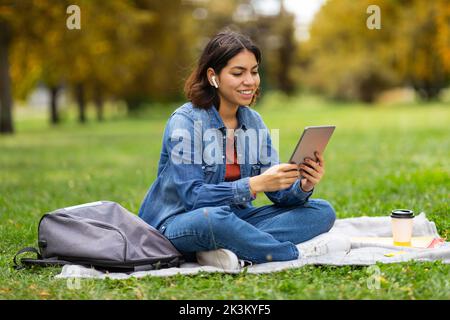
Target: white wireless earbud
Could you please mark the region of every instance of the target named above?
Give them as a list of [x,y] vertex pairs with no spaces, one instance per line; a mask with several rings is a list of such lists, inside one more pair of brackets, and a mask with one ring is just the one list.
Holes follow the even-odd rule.
[[215,78],[215,76],[212,76],[211,80],[215,88],[218,88],[219,87],[217,82]]

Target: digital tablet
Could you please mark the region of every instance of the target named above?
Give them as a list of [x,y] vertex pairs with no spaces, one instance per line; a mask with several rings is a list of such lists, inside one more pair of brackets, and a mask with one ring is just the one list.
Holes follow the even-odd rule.
[[327,126],[309,126],[305,128],[294,150],[292,155],[289,160],[289,163],[299,164],[303,163],[305,158],[309,158],[313,160],[317,161],[316,157],[314,154],[315,150],[322,154],[324,151],[336,127],[332,125]]

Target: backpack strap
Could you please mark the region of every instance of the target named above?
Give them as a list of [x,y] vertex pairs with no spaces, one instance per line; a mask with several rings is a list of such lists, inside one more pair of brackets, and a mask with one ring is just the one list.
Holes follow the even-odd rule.
[[[25,247],[17,252],[13,260],[14,263],[13,268],[16,270],[20,270],[25,268],[29,266],[36,265],[46,267],[63,266],[69,264],[73,264],[72,262],[59,259],[57,257],[47,258],[43,258],[39,251],[33,247]],[[22,254],[29,252],[37,254],[37,259],[29,258],[21,258],[19,263],[17,257]]]
[[[13,264],[14,269],[19,270],[25,268],[25,265],[21,264],[21,266],[17,261],[17,257],[22,254],[25,253],[29,252],[34,253],[37,255],[37,259],[41,260],[42,258],[41,254],[40,253],[36,248],[32,247],[25,247],[17,252],[13,259],[14,265]],[[30,258],[29,260],[31,260]]]
[[[165,261],[134,266],[130,266],[122,267],[116,264],[112,265],[99,264],[92,261],[71,261],[63,260],[59,257],[43,258],[39,251],[33,247],[25,247],[17,252],[13,260],[14,263],[13,268],[16,270],[20,270],[32,265],[36,265],[45,267],[52,266],[61,266],[73,264],[77,264],[96,267],[100,269],[110,270],[112,268],[118,268],[131,269],[129,272],[156,270],[163,268],[167,268],[178,267],[186,261],[181,257],[173,257],[169,260]],[[37,255],[37,259],[29,258],[21,258],[19,264],[18,260],[18,256],[28,252],[34,253]]]
[[164,268],[168,268],[179,267],[184,261],[185,260],[180,257],[174,257],[172,260],[164,262],[159,262],[152,264],[140,265],[133,267],[133,271],[131,272],[157,270]]

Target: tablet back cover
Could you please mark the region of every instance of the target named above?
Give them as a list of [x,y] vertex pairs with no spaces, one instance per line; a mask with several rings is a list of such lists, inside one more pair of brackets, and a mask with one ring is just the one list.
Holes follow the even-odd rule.
[[304,158],[308,157],[314,160],[315,158],[314,151],[319,151],[322,155],[335,129],[335,126],[317,126],[313,127],[310,127],[306,127],[291,157],[289,162],[292,163],[300,164],[304,162]]

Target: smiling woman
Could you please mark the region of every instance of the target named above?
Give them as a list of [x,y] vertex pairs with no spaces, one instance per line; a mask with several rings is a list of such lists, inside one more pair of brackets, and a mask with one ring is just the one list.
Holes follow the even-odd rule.
[[254,104],[259,93],[259,80],[258,66],[261,61],[261,51],[250,40],[244,36],[237,33],[229,32],[221,32],[208,43],[201,56],[198,63],[198,67],[193,71],[187,80],[185,86],[185,93],[188,99],[192,101],[197,107],[208,109],[213,103],[220,111],[220,102],[226,101],[232,104],[238,101],[243,105]]
[[[230,60],[226,67],[223,68],[217,77],[216,77],[214,68],[209,67],[207,71],[207,77],[216,81],[215,86],[221,103],[227,104],[226,108],[229,109],[230,106],[243,105],[251,104],[255,99],[255,95],[256,91],[259,87],[260,81],[258,70],[258,63],[253,53],[247,50],[243,50],[231,59]],[[223,86],[219,86],[222,82]]]
[[[271,261],[284,261],[325,253],[331,250],[349,250],[349,243],[328,237],[307,241],[330,230],[335,220],[335,211],[327,201],[319,199],[309,200],[315,186],[324,175],[324,158],[318,153],[319,162],[310,164],[300,179],[299,166],[295,164],[280,163],[267,128],[258,112],[249,107],[254,103],[259,93],[260,79],[258,69],[261,59],[261,52],[252,41],[242,34],[226,31],[218,34],[209,41],[201,55],[197,66],[186,82],[185,93],[190,101],[173,112],[165,127],[157,178],[149,190],[139,210],[139,216],[166,236],[187,260],[196,260],[201,264],[214,266],[229,270],[239,269],[246,262],[261,263]],[[264,193],[274,204],[262,207],[253,207],[252,202],[260,191]],[[216,152],[209,152],[211,145],[217,145]],[[247,139],[251,132],[255,135],[255,139]],[[261,155],[268,155],[269,161],[265,161]],[[201,139],[207,132],[210,139]]]

